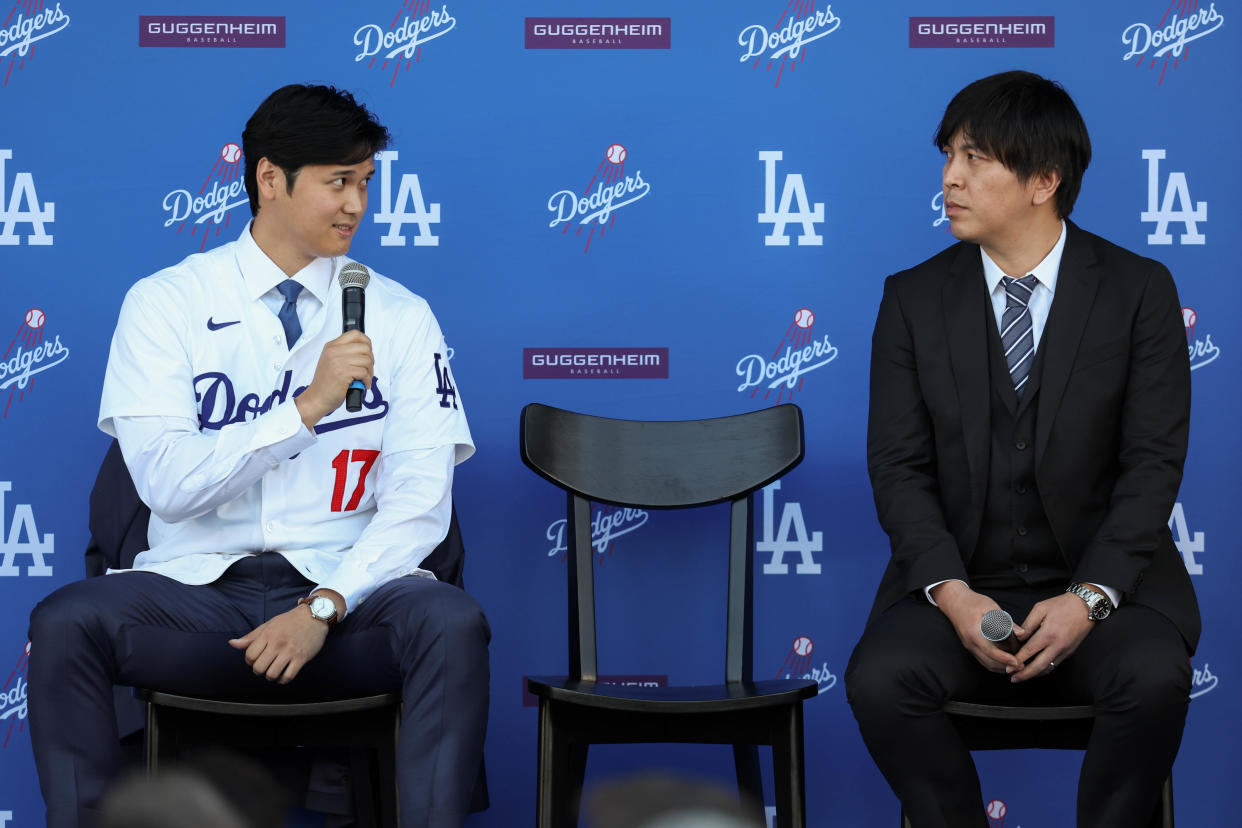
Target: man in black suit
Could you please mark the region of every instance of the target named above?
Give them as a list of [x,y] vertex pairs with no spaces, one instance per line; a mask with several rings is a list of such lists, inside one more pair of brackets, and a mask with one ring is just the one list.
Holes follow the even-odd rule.
[[[1145,825],[1179,747],[1192,682],[1189,661],[1201,628],[1196,598],[1166,525],[1182,476],[1189,423],[1190,377],[1179,300],[1169,271],[1067,222],[1091,153],[1085,123],[1061,86],[1027,72],[1008,72],[971,83],[948,104],[935,140],[944,153],[944,207],[959,244],[887,280],[873,336],[868,443],[869,466],[879,519],[890,538],[892,554],[867,625],[846,671],[847,694],[868,748],[916,828],[987,827],[974,762],[941,707],[949,699],[995,702],[1031,700],[1095,704],[1097,715],[1080,777],[1077,822],[1095,827]],[[979,631],[983,614],[999,606],[1016,618],[1021,649],[1012,655],[989,643]]]

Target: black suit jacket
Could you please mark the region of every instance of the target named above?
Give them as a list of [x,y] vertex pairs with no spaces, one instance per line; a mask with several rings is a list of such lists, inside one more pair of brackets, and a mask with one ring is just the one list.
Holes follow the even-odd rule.
[[[1180,305],[1171,275],[1161,263],[1136,255],[1066,222],[1067,237],[1050,313],[1039,346],[1043,361],[1033,446],[1039,495],[1073,580],[1107,585],[1122,591],[1123,601],[1147,605],[1171,618],[1193,652],[1200,633],[1199,611],[1190,579],[1166,525],[1181,481],[1189,428],[1190,374]],[[987,324],[994,324],[978,245],[959,243],[917,266],[887,279],[873,337],[868,438],[869,467],[879,519],[891,542],[892,558],[882,579],[871,617],[911,592],[947,578],[969,581],[967,570],[979,537],[987,488],[990,445],[990,387]]]

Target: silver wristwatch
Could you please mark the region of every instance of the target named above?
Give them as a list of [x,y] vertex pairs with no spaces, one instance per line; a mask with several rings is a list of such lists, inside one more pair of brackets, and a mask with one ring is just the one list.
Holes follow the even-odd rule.
[[307,605],[313,617],[328,624],[331,628],[337,621],[337,607],[331,598],[325,595],[316,595],[299,599],[298,605]]
[[1112,611],[1112,604],[1106,596],[1080,583],[1072,583],[1066,591],[1075,595],[1082,599],[1087,605],[1089,619],[1093,621],[1100,621],[1106,619]]

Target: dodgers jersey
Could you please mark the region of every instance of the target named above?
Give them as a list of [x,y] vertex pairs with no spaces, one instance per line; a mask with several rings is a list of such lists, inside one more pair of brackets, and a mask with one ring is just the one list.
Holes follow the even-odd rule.
[[152,509],[148,550],[137,557],[133,569],[159,572],[186,583],[209,583],[240,557],[265,551],[278,551],[315,584],[340,591],[350,610],[385,580],[409,574],[430,575],[417,566],[447,531],[453,465],[471,456],[474,448],[440,328],[427,303],[394,281],[374,273],[367,287],[366,329],[374,351],[374,379],[359,412],[349,413],[343,405],[316,424],[313,435],[302,423],[293,398],[311,382],[323,346],[342,332],[341,289],[335,276],[349,259],[317,259],[293,277],[305,286],[298,303],[303,332],[291,350],[272,307],[274,287],[286,277],[255,243],[247,226],[237,241],[190,257],[135,284],[125,298],[111,346],[99,414],[99,428],[119,438],[138,491]]

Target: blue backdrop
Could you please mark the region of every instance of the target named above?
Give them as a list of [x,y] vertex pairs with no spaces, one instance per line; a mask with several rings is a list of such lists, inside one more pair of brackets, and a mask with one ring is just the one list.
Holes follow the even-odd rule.
[[[1096,151],[1073,217],[1079,224],[1171,267],[1184,305],[1195,394],[1190,457],[1171,525],[1202,602],[1205,632],[1195,662],[1195,696],[1175,774],[1179,824],[1222,825],[1236,819],[1242,793],[1220,777],[1242,732],[1231,682],[1239,657],[1230,510],[1239,496],[1238,386],[1229,378],[1239,324],[1239,164],[1238,3],[1189,0],[832,3],[778,0],[493,3],[362,0],[343,5],[269,0],[258,19],[245,0],[176,3],[0,0],[0,447],[0,827],[42,824],[24,704],[28,612],[49,590],[83,575],[87,495],[108,440],[94,426],[108,344],[124,291],[136,280],[191,253],[234,239],[249,218],[236,148],[244,121],[270,90],[290,81],[328,82],[353,90],[391,127],[397,142],[379,163],[368,217],[352,254],[430,300],[446,333],[479,453],[460,469],[455,492],[469,550],[467,582],[492,619],[492,702],[487,753],[493,807],[470,824],[508,826],[533,822],[536,722],[521,677],[566,670],[562,497],[521,465],[516,446],[518,410],[530,401],[621,417],[672,419],[736,413],[793,399],[807,415],[807,461],[764,494],[758,527],[756,672],[815,676],[822,690],[805,711],[812,826],[892,826],[898,806],[863,749],[840,680],[888,555],[865,476],[864,440],[869,340],[884,277],[952,243],[938,203],[940,158],[929,138],[949,97],[972,79],[1018,67],[1059,79],[1077,100]],[[722,670],[722,513],[694,516],[607,511],[598,522],[602,671],[632,680],[715,681]],[[1009,828],[1070,825],[1078,755],[1030,752],[979,756],[985,797],[1006,802]],[[685,767],[727,783],[733,778],[728,748],[628,746],[593,748],[587,784],[642,767]]]

